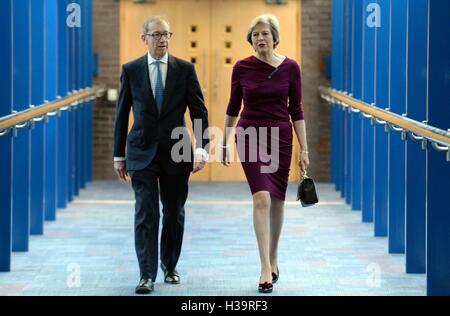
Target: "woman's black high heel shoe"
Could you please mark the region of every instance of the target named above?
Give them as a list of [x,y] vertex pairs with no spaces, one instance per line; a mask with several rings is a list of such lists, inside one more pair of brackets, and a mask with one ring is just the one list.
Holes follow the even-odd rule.
[[259,292],[262,293],[271,293],[273,290],[273,284],[271,283],[266,282],[264,283],[259,284],[258,289]]
[[279,277],[279,270],[277,266],[277,273],[272,272],[272,283],[274,284],[278,281]]

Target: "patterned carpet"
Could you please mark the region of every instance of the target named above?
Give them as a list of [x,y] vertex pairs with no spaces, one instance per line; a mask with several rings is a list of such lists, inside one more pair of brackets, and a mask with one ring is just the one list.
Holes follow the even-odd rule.
[[[0,295],[134,295],[134,288],[138,281],[138,267],[134,249],[133,226],[133,192],[128,184],[116,182],[93,182],[80,192],[80,196],[65,209],[58,211],[57,221],[45,223],[45,236],[31,236],[29,253],[13,253],[12,272],[0,273]],[[330,184],[317,184],[321,204],[310,208],[302,208],[295,200],[296,185],[291,183],[289,189],[279,255],[280,278],[271,295],[307,296],[326,295],[408,295],[421,296],[426,294],[426,275],[405,274],[405,255],[389,255],[387,249],[387,238],[373,238],[373,224],[361,224],[361,213],[350,209]],[[247,183],[191,183],[188,203],[186,207],[186,223],[182,254],[177,268],[181,276],[181,285],[169,285],[162,282],[163,272],[159,271],[153,296],[248,296],[258,295],[259,263],[256,241],[253,230],[251,197]]]

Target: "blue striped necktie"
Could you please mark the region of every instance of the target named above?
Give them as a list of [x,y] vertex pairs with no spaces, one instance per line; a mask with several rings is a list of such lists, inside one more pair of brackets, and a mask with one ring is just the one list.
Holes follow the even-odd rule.
[[157,71],[157,78],[155,86],[155,99],[159,114],[161,112],[162,104],[163,106],[164,90],[162,76],[160,68],[160,63],[162,62],[158,60],[153,62],[153,63],[156,67]]

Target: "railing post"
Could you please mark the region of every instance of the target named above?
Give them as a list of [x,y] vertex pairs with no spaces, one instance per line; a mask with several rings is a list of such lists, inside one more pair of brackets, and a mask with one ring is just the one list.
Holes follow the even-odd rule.
[[[450,295],[450,174],[450,163],[446,161],[446,153],[438,152],[430,147],[428,155],[427,204],[427,294],[432,295]],[[428,117],[429,124],[445,130],[450,127],[450,111],[448,94],[450,90],[450,79],[448,75],[450,71],[450,43],[441,39],[450,38],[450,30],[448,26],[450,19],[450,1],[429,1],[429,48]]]
[[[363,136],[363,152],[362,159],[363,163],[362,172],[363,189],[362,196],[362,218],[363,222],[373,222],[374,210],[374,188],[373,184],[374,174],[373,169],[374,163],[374,159],[373,155],[374,151],[374,127],[371,125],[369,120],[365,119],[363,122]],[[375,32],[374,27],[370,27],[367,23],[366,19],[364,19],[364,32],[363,36],[364,40],[363,61],[363,79],[364,83],[363,90],[363,101],[369,104],[373,104],[375,97],[375,83],[376,79],[375,72]],[[374,1],[370,0],[364,0],[363,11],[366,17],[366,8]]]
[[[406,264],[407,272],[412,273],[425,273],[425,221],[426,207],[425,202],[426,182],[426,152],[422,150],[420,142],[412,141],[408,140],[406,144],[406,185],[405,189],[406,195]],[[426,119],[426,95],[427,91],[426,78],[423,74],[427,72],[427,32],[428,0],[418,0],[416,1],[408,1],[408,34],[407,53],[408,51],[407,106],[406,113],[408,118],[421,122]]]
[[[45,54],[46,62],[45,75],[45,99],[49,101],[54,101],[57,97],[58,72],[57,71],[57,52],[58,48],[57,43],[58,25],[57,21],[58,9],[58,0],[47,0],[45,3],[45,36],[46,40],[45,45],[46,49]],[[58,163],[57,156],[58,148],[57,144],[58,134],[58,118],[52,115],[46,125],[45,171],[45,187],[46,191],[45,202],[45,219],[51,221],[56,220],[56,190],[57,168]]]
[[[69,114],[68,132],[69,138],[68,164],[69,168],[68,172],[69,174],[68,183],[69,201],[72,201],[76,194],[75,175],[76,168],[75,166],[76,140],[75,136],[76,134],[75,129],[76,131],[75,121],[76,111],[72,110]],[[75,66],[76,62],[75,57],[75,28],[69,28],[68,33],[69,48],[68,55],[68,60],[69,82],[68,80],[69,93],[73,93],[76,89],[75,84]]]
[[[85,26],[86,34],[86,58],[87,62],[86,69],[87,86],[92,87],[93,85],[93,77],[94,73],[93,66],[93,60],[94,56],[93,51],[93,4],[92,0],[87,0],[85,6],[86,28]],[[87,132],[87,138],[86,140],[87,148],[85,160],[87,164],[86,167],[86,181],[92,181],[92,168],[93,161],[92,157],[93,147],[92,149],[93,143],[92,139],[93,135],[93,102],[89,101],[86,107],[87,115],[87,120],[86,118],[87,126],[86,130]]]
[[[353,0],[348,0],[344,2],[344,58],[343,62],[344,64],[343,68],[344,74],[344,89],[345,93],[352,93],[352,69],[353,65],[351,52],[353,39],[352,34],[353,23],[352,16]],[[342,195],[345,199],[346,203],[350,205],[352,195],[350,181],[351,183],[351,152],[352,148],[351,137],[351,120],[350,122],[351,114],[347,111],[342,111],[343,123],[343,176]]]
[[[77,147],[76,151],[77,159],[76,171],[77,183],[77,196],[80,190],[84,187],[83,170],[83,163],[84,165],[83,157],[84,145],[83,141],[84,127],[84,119],[83,115],[84,109],[84,104],[81,100],[80,105],[76,112],[77,118]],[[85,26],[82,22],[81,27],[75,28],[76,43],[75,45],[76,75],[76,90],[81,91],[85,88],[83,84],[83,63],[81,62],[84,58],[83,53],[83,30]],[[81,15],[81,20],[85,12],[83,0],[75,0],[72,2],[78,3],[80,6],[82,14]]]
[[[82,20],[81,27],[82,28],[78,28],[79,38],[80,70],[80,75],[79,80],[81,89],[85,89],[87,88],[85,75],[87,70],[86,65],[87,58],[85,49],[86,45],[86,40],[85,31],[87,27],[86,24],[86,7],[87,0],[78,0],[82,11],[81,20]],[[86,155],[87,147],[86,138],[87,130],[86,132],[87,125],[86,108],[87,104],[84,99],[80,111],[80,158],[79,170],[80,178],[80,188],[86,188]]]
[[[31,142],[31,151],[33,159],[31,161],[31,194],[30,233],[36,235],[41,235],[44,231],[44,194],[45,190],[44,179],[44,146],[45,124],[42,122],[36,122],[32,133]],[[41,105],[44,101],[44,8],[41,0],[31,0],[31,28],[33,31],[31,38],[32,77],[31,94],[31,103],[34,105]]]
[[[12,247],[13,251],[28,252],[29,245],[30,223],[30,141],[31,132],[29,128],[25,127],[17,130],[17,136],[13,138],[13,161],[12,176],[13,182],[12,200],[13,212]],[[12,2],[13,26],[13,65],[14,69],[13,84],[13,110],[18,111],[22,111],[28,108],[30,104],[30,14],[30,0],[16,0]]]
[[[0,137],[0,167],[0,196],[0,272],[8,272],[11,268],[11,255],[12,245],[11,234],[12,210],[11,206],[12,196],[12,173],[11,175],[12,165],[11,156],[12,138],[11,133]],[[11,50],[12,40],[11,36],[12,32],[11,0],[0,1],[0,37],[2,40],[2,48],[0,51],[0,82],[0,100],[5,101],[0,103],[0,117],[11,113],[12,96],[11,93],[12,71],[12,59]]]
[[[81,136],[82,130],[81,124],[82,120],[81,115],[81,111],[80,107],[81,103],[80,104],[76,111],[73,112],[75,117],[74,124],[74,195],[78,197],[81,186],[81,159],[82,155],[81,150]],[[81,43],[80,28],[78,27],[73,28],[74,36],[74,44],[73,48],[74,52],[74,88],[76,91],[80,91],[82,87],[80,77],[81,79],[81,64],[79,61],[81,60],[80,47]],[[75,0],[71,2],[80,4],[80,1]]]
[[[360,115],[352,112],[351,117],[351,124],[352,136],[351,140],[352,146],[352,153],[351,158],[352,162],[351,167],[351,189],[352,195],[351,202],[353,210],[361,210],[362,206],[362,177],[361,172],[362,156],[362,119]],[[362,53],[362,37],[365,21],[363,11],[363,0],[354,0],[354,5],[353,9],[354,15],[354,21],[353,25],[354,29],[354,40],[352,56],[353,56],[353,86],[352,90],[353,96],[357,99],[362,99]]]
[[[69,144],[68,121],[70,114],[68,111],[63,111],[60,118],[58,120],[58,147],[59,149],[57,155],[58,164],[57,177],[57,208],[65,208],[69,199],[68,194],[69,164],[68,160]],[[68,27],[66,23],[67,14],[66,10],[67,4],[67,0],[59,0],[58,5],[58,88],[58,95],[62,97],[68,96],[68,31]]]
[[[388,173],[389,159],[388,134],[385,133],[383,125],[375,124],[374,149],[374,184],[373,188],[374,192],[374,235],[378,237],[386,237],[388,233]],[[377,2],[380,7],[381,13],[381,26],[375,28],[376,36],[376,89],[375,102],[377,106],[383,109],[389,108],[389,66],[390,32],[390,8],[391,0],[378,0]]]
[[[389,165],[389,209],[388,213],[389,219],[388,234],[389,238],[388,243],[388,248],[390,253],[405,253],[405,172],[406,168],[405,163],[405,143],[402,137],[402,133],[394,132],[390,132],[389,141],[390,154]],[[406,59],[407,37],[407,0],[396,0],[391,1],[392,9],[392,17],[391,36],[391,79],[390,102],[391,112],[402,116],[406,111],[406,84],[407,76]]]

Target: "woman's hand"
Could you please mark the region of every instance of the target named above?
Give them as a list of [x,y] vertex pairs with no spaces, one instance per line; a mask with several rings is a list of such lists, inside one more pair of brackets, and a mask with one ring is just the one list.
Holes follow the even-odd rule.
[[221,150],[221,156],[220,154],[221,162],[222,164],[227,167],[230,165],[230,154],[229,145],[225,145],[227,146],[220,146]]
[[307,169],[310,163],[309,160],[309,156],[307,151],[302,151],[300,155],[299,167],[300,167],[301,172],[306,172]]

